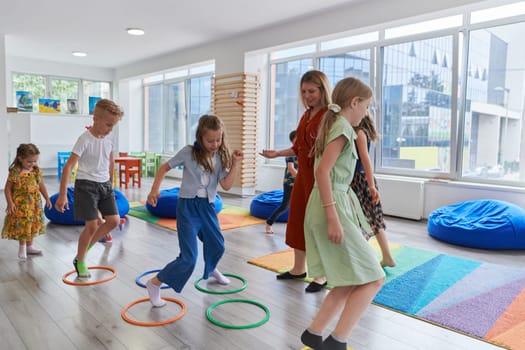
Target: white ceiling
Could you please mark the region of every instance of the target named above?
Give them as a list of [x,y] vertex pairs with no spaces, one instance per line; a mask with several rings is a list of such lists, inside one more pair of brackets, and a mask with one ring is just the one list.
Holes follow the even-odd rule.
[[[7,55],[11,57],[26,57],[43,60],[109,68],[114,68],[130,63],[176,50],[230,37],[239,33],[270,26],[291,19],[297,19],[321,11],[351,3],[359,2],[364,0],[196,0],[189,1],[179,0],[92,0],[88,1],[74,0],[0,0],[0,34],[5,34]],[[138,37],[128,35],[125,30],[129,27],[140,27],[146,31],[146,35]],[[88,53],[88,57],[80,58],[71,56],[73,51],[83,51]]]

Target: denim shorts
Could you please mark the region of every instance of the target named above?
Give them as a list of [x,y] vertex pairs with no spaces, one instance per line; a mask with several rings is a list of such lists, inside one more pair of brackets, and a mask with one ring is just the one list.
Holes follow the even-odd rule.
[[118,215],[118,211],[116,203],[115,196],[111,182],[100,183],[88,180],[79,180],[81,179],[75,181],[74,200],[74,219],[80,221],[84,221],[97,220],[99,210],[103,217],[104,216]]

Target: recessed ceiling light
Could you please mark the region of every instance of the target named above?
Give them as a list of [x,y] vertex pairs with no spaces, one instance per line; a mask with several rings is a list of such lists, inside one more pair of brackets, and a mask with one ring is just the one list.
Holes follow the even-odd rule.
[[145,31],[143,29],[139,28],[127,28],[126,30],[128,34],[137,36],[144,35],[145,33]]
[[87,55],[87,53],[86,52],[74,51],[72,53],[73,56],[80,57],[86,57]]

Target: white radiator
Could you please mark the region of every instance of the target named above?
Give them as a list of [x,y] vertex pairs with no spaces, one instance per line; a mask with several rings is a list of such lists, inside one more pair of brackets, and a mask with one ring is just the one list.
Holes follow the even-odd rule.
[[384,214],[399,217],[417,220],[423,219],[424,205],[424,184],[425,180],[421,179],[410,178],[380,175],[376,175]]

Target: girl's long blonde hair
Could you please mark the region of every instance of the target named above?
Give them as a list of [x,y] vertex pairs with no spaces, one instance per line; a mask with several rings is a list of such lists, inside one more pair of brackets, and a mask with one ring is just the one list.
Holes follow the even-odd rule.
[[222,135],[221,144],[218,151],[223,169],[231,167],[232,163],[231,155],[227,144],[226,143],[226,136],[223,122],[216,115],[204,115],[200,117],[196,133],[196,140],[193,147],[192,153],[192,157],[198,164],[202,165],[206,172],[213,173],[213,166],[210,159],[207,157],[205,148],[203,144],[202,139],[207,129],[212,131],[222,130]]
[[[360,102],[371,98],[373,94],[372,89],[366,84],[357,78],[349,77],[341,80],[336,84],[332,94],[332,99],[333,103],[339,106],[341,110],[349,106],[355,98],[358,98]],[[324,116],[321,122],[315,145],[315,157],[321,156],[326,146],[326,141],[330,130],[335,121],[338,114],[330,109],[329,109]]]
[[373,142],[371,141],[376,141],[380,138],[380,134],[377,131],[375,127],[374,122],[372,118],[369,113],[367,113],[358,126],[353,129],[357,129],[356,130],[360,129],[364,131],[368,139],[368,141]]

